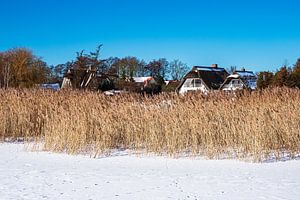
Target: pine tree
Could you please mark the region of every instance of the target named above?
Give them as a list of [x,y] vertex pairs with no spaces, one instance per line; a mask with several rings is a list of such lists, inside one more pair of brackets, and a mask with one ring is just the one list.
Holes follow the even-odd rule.
[[278,87],[289,86],[290,84],[290,73],[288,71],[286,66],[282,66],[284,67],[281,67],[279,71],[277,71],[272,79],[272,84],[273,86]]
[[273,73],[271,72],[263,71],[265,72],[260,72],[258,75],[257,85],[258,89],[264,89],[270,87],[272,83]]
[[291,74],[291,82],[290,86],[293,87],[295,87],[300,88],[300,58],[299,58],[296,63]]

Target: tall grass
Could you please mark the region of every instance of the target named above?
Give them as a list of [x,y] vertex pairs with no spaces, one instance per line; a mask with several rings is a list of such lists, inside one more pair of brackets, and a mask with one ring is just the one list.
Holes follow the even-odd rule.
[[245,158],[249,156],[259,159],[266,157],[272,154],[280,158],[284,154],[295,155],[300,152],[300,91],[286,88],[276,89],[232,95],[227,95],[219,93],[207,96],[199,94],[190,94],[183,97],[172,94],[166,94],[147,98],[132,94],[109,97],[99,93],[76,91],[62,91],[58,92],[35,90],[0,90],[0,134],[1,140],[23,138],[43,143],[46,150],[75,154],[83,152],[87,152],[95,156],[117,148],[123,148],[135,150],[143,150],[159,154],[167,154],[174,156],[184,153],[190,155],[205,155],[211,157],[230,156]]

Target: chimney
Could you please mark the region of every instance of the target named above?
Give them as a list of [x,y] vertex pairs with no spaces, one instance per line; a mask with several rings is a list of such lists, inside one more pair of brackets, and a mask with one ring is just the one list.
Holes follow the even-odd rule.
[[212,64],[211,67],[214,68],[218,68],[218,64]]

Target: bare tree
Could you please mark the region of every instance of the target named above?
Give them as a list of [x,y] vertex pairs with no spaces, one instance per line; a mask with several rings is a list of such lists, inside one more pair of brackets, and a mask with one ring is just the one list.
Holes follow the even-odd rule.
[[170,73],[169,68],[169,63],[166,58],[161,58],[157,61],[160,63],[161,63],[160,76],[164,79],[168,78],[167,77],[167,74]]
[[155,78],[162,77],[161,72],[163,65],[164,64],[160,61],[158,60],[154,60],[150,62],[149,62],[146,67],[147,70],[150,74],[152,76]]
[[236,72],[238,67],[236,66],[231,66],[228,68],[226,68],[226,71],[230,74],[234,74],[232,73]]
[[9,62],[7,60],[7,54],[5,53],[1,53],[0,56],[0,67],[1,71],[0,72],[0,76],[2,80],[0,80],[0,87],[8,88],[10,84],[11,76],[12,78],[11,66]]
[[146,70],[147,63],[143,60],[140,60],[138,64],[138,67],[136,75],[142,77],[146,76],[147,73]]
[[170,64],[170,74],[172,79],[174,80],[178,80],[182,79],[184,75],[188,72],[188,68],[187,64],[186,64],[182,62],[177,59],[177,60],[172,61]]
[[22,48],[17,48],[15,49],[11,49],[0,54],[0,77],[1,87],[7,88],[10,87],[31,87],[37,84],[43,83],[47,81],[50,73],[50,70],[45,62],[44,62],[39,58],[32,54],[30,50]]

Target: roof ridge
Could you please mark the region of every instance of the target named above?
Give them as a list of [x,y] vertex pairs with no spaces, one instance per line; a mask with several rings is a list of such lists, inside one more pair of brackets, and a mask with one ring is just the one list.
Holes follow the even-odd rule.
[[226,69],[222,67],[217,67],[205,66],[192,66],[195,68],[207,68],[220,69]]

